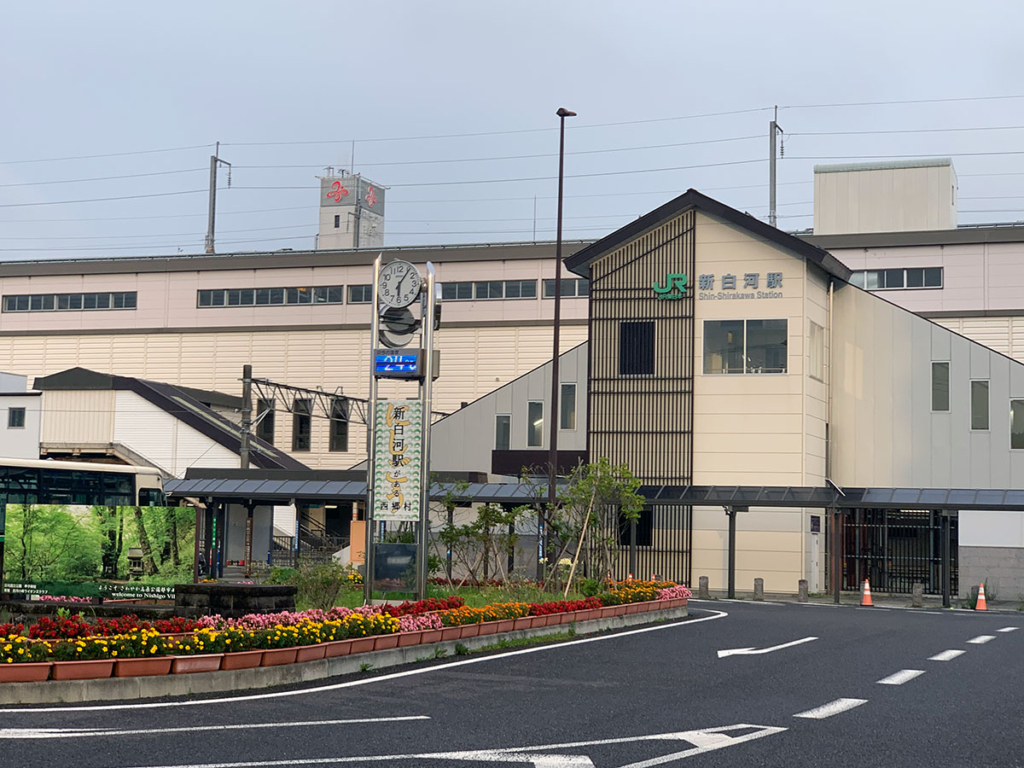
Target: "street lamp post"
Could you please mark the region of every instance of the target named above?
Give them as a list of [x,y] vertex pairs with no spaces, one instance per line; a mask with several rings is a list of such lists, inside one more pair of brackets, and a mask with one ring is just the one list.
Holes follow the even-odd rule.
[[[565,118],[576,116],[576,113],[564,108],[558,108],[556,115],[560,118],[559,164],[556,235],[556,256],[554,290],[553,337],[553,353],[551,375],[551,395],[548,482],[548,513],[551,514],[557,504],[556,480],[558,459],[557,454],[557,443],[559,408],[559,374],[561,275],[562,251],[563,188],[564,184],[564,140]],[[544,578],[544,565],[547,555],[547,530],[541,519],[538,533],[540,545],[537,570],[538,582]]]

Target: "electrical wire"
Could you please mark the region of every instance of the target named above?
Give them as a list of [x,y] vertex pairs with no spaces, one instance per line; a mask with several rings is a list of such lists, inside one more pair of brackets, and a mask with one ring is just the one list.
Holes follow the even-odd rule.
[[0,184],[0,188],[34,186],[91,182],[121,179],[148,177],[169,175],[189,173],[193,173],[208,170],[204,168],[195,168],[191,169],[184,169],[121,175],[87,178],[29,182],[22,182],[7,184]]
[[917,154],[903,154],[891,155],[873,154],[846,156],[786,156],[783,160],[853,160],[894,159],[939,158],[946,156],[955,157],[1024,155],[1024,150],[1019,151],[1000,151],[935,153]]
[[153,193],[134,195],[99,198],[56,201],[47,201],[26,203],[0,204],[0,208],[11,208],[41,206],[113,201],[132,199],[151,198],[184,195],[202,193],[208,193],[207,189],[201,189],[197,190],[189,190],[173,192]]
[[809,109],[872,106],[947,103],[967,102],[993,100],[1008,100],[1024,98],[1024,94],[1020,95],[1006,95],[959,97],[931,99],[902,100],[816,104],[791,105],[779,106],[779,110],[792,109]]
[[960,127],[944,128],[910,129],[863,130],[851,131],[811,132],[790,132],[785,134],[788,139],[797,136],[842,136],[865,135],[908,134],[960,132],[987,131],[1016,130],[1024,129],[1024,126],[984,126],[982,127]]
[[122,152],[49,158],[22,160],[12,160],[0,161],[0,165],[6,165],[71,161],[76,160],[105,158],[142,155],[210,148],[216,147],[214,143],[167,148]]

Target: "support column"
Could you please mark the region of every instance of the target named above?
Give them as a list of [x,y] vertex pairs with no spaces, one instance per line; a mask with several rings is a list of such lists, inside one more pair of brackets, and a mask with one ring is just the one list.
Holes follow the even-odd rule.
[[248,579],[252,574],[253,537],[254,515],[254,504],[250,501],[246,506],[247,513],[245,533],[245,558],[246,562],[244,574]]
[[941,547],[942,589],[943,607],[947,608],[951,608],[951,552],[950,529],[950,519],[948,511],[941,511]]
[[629,573],[637,575],[637,521],[634,517],[629,524]]
[[835,604],[840,604],[842,568],[841,537],[840,525],[841,520],[838,508],[832,507],[832,543],[833,545],[832,576],[834,599]]
[[727,597],[730,599],[735,599],[735,553],[736,519],[737,509],[734,507],[724,507],[728,520],[728,564],[727,587]]

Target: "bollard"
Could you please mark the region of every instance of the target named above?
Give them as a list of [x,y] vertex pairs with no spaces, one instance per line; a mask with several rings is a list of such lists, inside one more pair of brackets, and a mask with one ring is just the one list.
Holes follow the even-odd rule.
[[764,601],[764,593],[763,578],[754,578],[754,592],[753,599],[756,601]]
[[924,584],[919,582],[913,583],[912,602],[912,607],[917,608],[923,607]]
[[699,584],[698,595],[699,599],[710,599],[709,586],[709,578],[706,576],[699,576]]
[[808,602],[808,582],[805,578],[798,581],[798,602],[804,603]]

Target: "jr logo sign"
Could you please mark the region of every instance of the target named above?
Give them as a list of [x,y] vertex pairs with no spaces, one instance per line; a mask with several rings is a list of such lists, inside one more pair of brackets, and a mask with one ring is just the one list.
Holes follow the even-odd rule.
[[658,300],[677,300],[682,298],[687,295],[687,290],[688,278],[686,274],[680,273],[670,273],[665,277],[664,286],[655,281],[652,286]]

